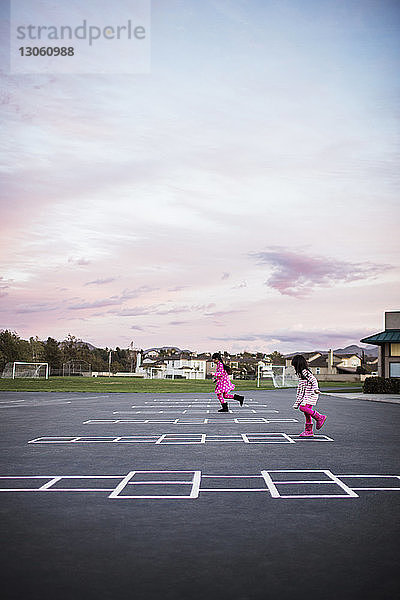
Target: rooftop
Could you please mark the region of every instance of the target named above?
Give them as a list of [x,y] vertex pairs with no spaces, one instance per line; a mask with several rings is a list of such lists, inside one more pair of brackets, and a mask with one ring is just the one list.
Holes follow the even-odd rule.
[[361,342],[379,345],[386,343],[400,343],[400,329],[388,329],[384,331],[362,339]]

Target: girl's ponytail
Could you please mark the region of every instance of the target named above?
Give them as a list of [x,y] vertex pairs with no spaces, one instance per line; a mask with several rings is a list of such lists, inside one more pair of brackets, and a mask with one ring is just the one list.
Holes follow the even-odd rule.
[[222,361],[222,357],[220,353],[215,353],[212,355],[212,359],[215,360],[219,361],[221,362],[226,373],[231,374],[232,372],[231,368]]
[[299,378],[304,379],[306,378],[302,375],[303,370],[305,370],[311,372],[308,366],[306,359],[301,355],[297,355],[292,358],[292,359],[291,363],[294,368],[296,373]]

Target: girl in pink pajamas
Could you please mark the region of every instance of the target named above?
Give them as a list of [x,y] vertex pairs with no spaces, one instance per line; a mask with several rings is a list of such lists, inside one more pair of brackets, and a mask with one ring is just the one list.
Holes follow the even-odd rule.
[[306,422],[305,429],[300,435],[300,437],[313,437],[313,424],[312,419],[315,419],[316,430],[319,430],[324,424],[327,416],[319,414],[314,408],[318,400],[318,395],[320,391],[318,388],[318,381],[311,372],[308,366],[305,358],[301,355],[297,355],[292,358],[291,364],[295,369],[296,373],[299,378],[299,382],[296,395],[296,400],[293,406],[296,410],[298,408],[304,413]]
[[216,383],[215,391],[221,404],[221,407],[218,412],[229,412],[227,399],[234,399],[239,401],[241,407],[243,405],[244,397],[240,395],[230,393],[235,387],[229,377],[230,368],[222,362],[222,358],[220,353],[213,353],[212,358],[217,364],[217,368],[214,376],[214,380]]

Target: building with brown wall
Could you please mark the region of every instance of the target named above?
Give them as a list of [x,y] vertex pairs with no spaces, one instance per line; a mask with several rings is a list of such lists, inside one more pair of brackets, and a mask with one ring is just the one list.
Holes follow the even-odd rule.
[[400,378],[400,311],[389,311],[385,313],[384,324],[385,330],[365,338],[359,341],[366,343],[379,346],[378,365],[378,372],[381,377],[395,377]]

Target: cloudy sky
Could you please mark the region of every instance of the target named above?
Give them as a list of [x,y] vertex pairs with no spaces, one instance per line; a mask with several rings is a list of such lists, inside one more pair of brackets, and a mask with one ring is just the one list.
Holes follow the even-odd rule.
[[[1,216],[0,327],[15,330],[24,338],[34,335],[63,339],[69,332],[97,346],[127,347],[132,340],[140,347],[171,345],[198,350],[293,351],[342,347],[382,328],[384,310],[399,310],[399,86],[400,4],[394,0],[152,0],[150,74],[64,75],[10,75],[7,52],[8,11],[2,2],[2,74]],[[125,0],[127,16],[134,0]]]

